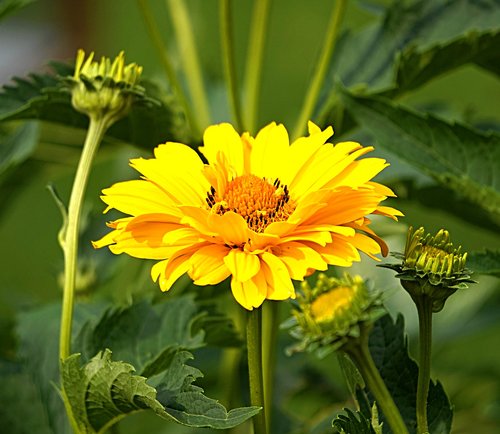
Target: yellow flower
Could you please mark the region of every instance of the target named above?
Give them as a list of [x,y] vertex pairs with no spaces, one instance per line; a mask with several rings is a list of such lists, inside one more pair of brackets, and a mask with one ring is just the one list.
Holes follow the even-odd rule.
[[103,191],[102,199],[108,206],[107,210],[114,208],[130,216],[108,224],[114,230],[93,244],[96,248],[108,246],[114,254],[126,253],[134,257],[160,260],[153,266],[151,274],[154,281],[158,280],[162,290],[167,291],[180,276],[187,272],[196,285],[214,285],[231,276],[231,289],[236,300],[244,307],[250,310],[261,305],[265,299],[282,300],[296,297],[292,280],[301,280],[315,270],[326,270],[328,265],[349,266],[360,259],[359,250],[370,256],[388,252],[385,244],[369,227],[368,214],[378,214],[394,218],[402,214],[393,208],[381,206],[380,202],[393,194],[391,189],[370,180],[388,165],[385,160],[377,158],[356,159],[373,149],[354,142],[342,142],[335,145],[324,143],[334,134],[331,127],[321,131],[315,124],[309,123],[309,136],[299,138],[291,144],[284,126],[271,123],[260,131],[254,139],[246,132],[240,137],[231,125],[224,123],[207,128],[204,134],[204,145],[199,149],[209,163],[205,165],[196,152],[184,144],[168,142],[154,149],[155,159],[131,159],[131,165],[143,175],[143,179],[118,183]]

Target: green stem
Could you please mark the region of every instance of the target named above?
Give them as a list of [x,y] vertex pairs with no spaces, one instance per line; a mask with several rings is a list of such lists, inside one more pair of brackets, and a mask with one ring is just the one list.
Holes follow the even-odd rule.
[[93,159],[106,130],[109,126],[110,122],[107,117],[103,117],[95,118],[91,117],[87,134],[74,180],[68,208],[67,225],[62,239],[64,244],[63,245],[65,268],[60,337],[60,360],[66,359],[71,353],[71,337],[74,296],[75,280],[77,268],[77,258],[79,227],[81,211],[88,178]]
[[386,386],[373,360],[368,348],[368,338],[362,336],[360,342],[351,346],[346,350],[352,358],[369,388],[375,398],[378,407],[382,410],[393,433],[402,434],[408,434],[408,430],[395,403]]
[[417,388],[416,408],[417,424],[417,429],[419,434],[423,434],[428,433],[427,412],[427,399],[429,390],[430,376],[431,353],[432,337],[432,300],[426,295],[414,298],[417,307],[419,322],[419,372]]
[[241,109],[241,104],[237,84],[236,70],[234,56],[233,35],[231,5],[231,0],[221,0],[220,5],[220,15],[221,29],[222,47],[223,51],[222,55],[223,59],[225,77],[227,84],[231,108],[232,110],[236,125],[238,131],[243,132],[243,123]]
[[249,44],[246,62],[246,72],[244,86],[246,98],[245,104],[246,108],[245,117],[246,121],[245,126],[251,134],[255,133],[259,103],[259,99],[261,82],[261,74],[265,44],[265,38],[267,31],[270,4],[269,0],[257,0],[254,5],[249,38]]
[[262,327],[261,309],[258,308],[248,313],[247,322],[247,342],[248,362],[249,374],[250,396],[251,405],[263,408],[253,419],[254,429],[254,434],[267,434],[266,420],[265,415],[265,406],[263,386],[262,357],[262,337],[261,333]]
[[191,109],[191,106],[187,97],[175,73],[174,69],[170,61],[170,57],[166,44],[164,44],[161,34],[157,26],[152,12],[149,6],[148,0],[137,0],[138,5],[145,21],[146,27],[150,37],[159,55],[160,61],[175,94],[183,107],[187,119],[196,136],[201,136],[201,129]]
[[194,37],[195,32],[192,27],[186,5],[184,0],[166,0],[168,5],[174,28],[179,46],[179,52],[183,66],[184,73],[186,77],[192,101],[196,104],[196,112],[202,127],[205,128],[210,125],[210,112],[207,95],[206,94]]
[[278,314],[280,303],[278,302],[268,301],[263,304],[262,321],[262,357],[263,385],[265,405],[265,411],[267,427],[268,432],[271,432],[271,420],[273,396],[275,363],[276,353],[276,346],[278,327]]
[[333,54],[343,18],[347,2],[347,0],[337,0],[332,12],[328,26],[327,35],[326,33],[323,49],[321,53],[319,62],[317,63],[315,71],[300,114],[295,127],[293,131],[292,138],[296,138],[300,136],[306,127],[306,123],[310,120],[314,109],[330,63]]

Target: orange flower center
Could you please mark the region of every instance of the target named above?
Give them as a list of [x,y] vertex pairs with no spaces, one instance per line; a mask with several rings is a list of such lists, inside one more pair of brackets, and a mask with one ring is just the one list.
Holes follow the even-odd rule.
[[217,214],[222,215],[228,211],[232,211],[242,216],[246,221],[249,228],[257,232],[262,232],[270,224],[277,221],[285,221],[295,209],[295,205],[290,198],[288,188],[277,179],[271,184],[265,179],[250,174],[237,177],[228,183],[222,196],[217,192],[213,186],[207,194],[206,201],[210,209]]

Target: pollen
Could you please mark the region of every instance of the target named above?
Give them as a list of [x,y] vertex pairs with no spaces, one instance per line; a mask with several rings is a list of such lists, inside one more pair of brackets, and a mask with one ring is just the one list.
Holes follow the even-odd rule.
[[311,313],[317,322],[332,320],[344,310],[351,306],[354,295],[354,290],[350,287],[345,287],[341,286],[333,289],[319,296],[311,305]]
[[263,232],[268,225],[274,222],[287,220],[290,215],[295,209],[295,205],[289,194],[287,185],[282,185],[280,180],[276,179],[272,184],[264,178],[260,178],[254,175],[243,175],[234,179],[227,184],[225,191],[221,195],[213,186],[207,194],[206,201],[208,206],[211,211],[217,214],[222,215],[227,212],[232,211],[240,215],[246,220],[248,227],[256,232]]

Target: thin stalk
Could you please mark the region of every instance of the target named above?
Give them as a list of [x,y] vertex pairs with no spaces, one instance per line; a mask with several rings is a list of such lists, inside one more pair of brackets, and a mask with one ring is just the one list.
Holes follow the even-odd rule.
[[174,92],[182,106],[183,106],[186,117],[196,136],[201,136],[201,129],[194,115],[189,101],[176,75],[172,64],[170,61],[171,56],[169,54],[167,45],[163,41],[162,37],[157,25],[153,14],[149,5],[148,0],[137,0],[138,5],[145,21],[146,27],[154,46],[158,53],[160,61]]
[[419,434],[423,434],[428,433],[427,410],[427,400],[429,389],[431,356],[432,334],[432,300],[428,297],[423,295],[414,299],[417,307],[419,322],[419,373],[417,387],[416,409],[417,423],[417,430]]
[[262,67],[265,44],[265,37],[267,32],[270,4],[269,0],[259,0],[255,2],[252,16],[251,25],[246,63],[246,73],[244,85],[245,92],[245,105],[246,109],[245,116],[245,126],[251,134],[255,133],[259,103],[260,88],[261,88]]
[[395,403],[386,386],[377,368],[369,351],[367,339],[362,339],[358,345],[353,345],[346,350],[352,358],[373,395],[374,395],[377,405],[383,412],[390,427],[392,432],[400,434],[408,434],[408,430]]
[[74,297],[75,280],[77,268],[77,261],[79,226],[82,206],[88,178],[93,159],[106,130],[109,126],[109,119],[105,117],[95,118],[91,117],[89,126],[79,163],[77,169],[73,184],[68,208],[67,225],[62,238],[63,242],[63,247],[65,267],[64,284],[61,321],[59,355],[61,361],[67,358],[71,353],[71,337]]
[[221,37],[223,54],[222,55],[224,66],[224,71],[231,108],[236,125],[238,131],[243,131],[243,122],[241,110],[241,105],[237,83],[236,69],[235,65],[233,39],[233,33],[231,5],[231,0],[220,0],[220,7]]
[[267,430],[265,414],[265,406],[263,384],[262,359],[262,319],[261,308],[248,312],[247,323],[247,342],[248,362],[249,374],[250,396],[251,405],[263,408],[260,412],[253,417],[254,434],[267,434]]
[[337,0],[334,7],[329,21],[327,33],[325,36],[324,45],[312,79],[303,105],[293,132],[292,138],[296,138],[300,136],[304,130],[313,113],[315,107],[335,48],[347,4],[347,0]]
[[206,128],[210,123],[210,111],[198,57],[194,37],[195,32],[192,27],[187,8],[184,0],[166,0],[170,13],[176,35],[176,39],[179,45],[179,52],[191,97],[191,100],[195,102],[196,106],[196,112],[202,128]]
[[262,321],[262,357],[263,385],[265,405],[265,411],[267,427],[268,432],[271,432],[271,420],[274,383],[274,377],[276,357],[276,346],[278,327],[279,302],[269,301],[263,304]]

